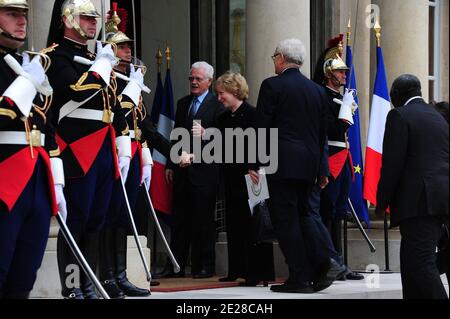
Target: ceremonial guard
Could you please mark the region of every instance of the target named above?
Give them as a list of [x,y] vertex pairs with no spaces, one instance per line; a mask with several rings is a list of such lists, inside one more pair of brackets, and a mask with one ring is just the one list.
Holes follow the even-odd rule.
[[[65,189],[68,211],[67,224],[91,268],[95,271],[98,260],[99,242],[99,232],[104,226],[112,194],[114,182],[121,177],[126,181],[131,155],[131,142],[125,117],[126,110],[120,108],[120,104],[116,104],[117,98],[117,84],[113,69],[117,62],[113,46],[109,44],[105,45],[98,41],[96,54],[90,53],[87,46],[87,41],[95,38],[97,21],[100,16],[92,2],[88,0],[67,0],[62,3],[56,0],[49,35],[49,43],[59,43],[58,48],[51,54],[52,65],[49,71],[49,78],[55,92],[51,108],[55,115],[53,123],[57,128],[57,140],[65,167],[66,185]],[[79,269],[73,269],[77,263],[60,233],[58,237],[57,253],[63,298],[92,299],[97,298],[93,284]],[[76,280],[79,273],[80,281]]]
[[48,237],[51,216],[57,214],[58,210],[63,218],[67,215],[63,193],[64,177],[62,162],[58,157],[60,153],[53,131],[50,126],[50,117],[49,106],[51,99],[52,89],[49,84],[45,72],[51,60],[45,54],[50,48],[38,53],[31,52],[20,55],[16,52],[26,41],[28,4],[26,0],[0,0],[0,298],[27,298],[34,285],[36,274],[42,261]]
[[[114,43],[117,47],[117,56],[120,60],[119,64],[113,69],[116,73],[130,78],[129,82],[120,77],[117,78],[117,85],[118,99],[122,109],[126,110],[126,118],[131,139],[131,162],[125,186],[130,206],[134,216],[140,188],[142,184],[147,192],[150,184],[151,171],[153,163],[149,148],[156,145],[148,145],[147,136],[143,136],[141,129],[143,121],[147,114],[141,95],[141,87],[143,87],[143,78],[146,69],[144,65],[133,65],[132,40],[123,32],[126,28],[126,18],[124,14],[118,15],[115,2],[113,14],[107,24],[107,35],[106,39],[108,43]],[[127,236],[130,232],[130,223],[120,180],[114,184],[113,195],[108,214],[112,217],[107,218],[108,222],[101,234],[100,243],[100,280],[111,298],[121,298],[125,296],[145,296],[150,294],[149,290],[136,287],[128,280],[126,272],[127,264]],[[171,143],[160,136],[154,129],[151,137],[157,137],[153,140],[162,140],[165,156],[169,156]],[[119,14],[125,11],[120,9]]]
[[[353,123],[353,113],[357,107],[354,98],[355,92],[346,89],[343,96],[340,89],[346,85],[346,73],[349,69],[341,57],[342,53],[342,44],[343,34],[330,40],[328,47],[319,59],[316,68],[314,80],[325,87],[328,103],[327,113],[328,131],[327,130],[329,182],[320,194],[320,212],[323,222],[327,227],[330,233],[334,247],[341,259],[342,253],[342,222],[346,217],[348,210],[348,199],[353,177],[353,166],[349,147],[347,131]],[[359,280],[365,277],[348,269],[338,279],[348,279]],[[342,260],[337,261],[342,264]]]

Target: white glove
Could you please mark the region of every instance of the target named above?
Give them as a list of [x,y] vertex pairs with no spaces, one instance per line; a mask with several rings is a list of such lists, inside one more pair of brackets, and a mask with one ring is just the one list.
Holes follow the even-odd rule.
[[65,222],[66,222],[67,216],[67,209],[65,197],[63,191],[63,185],[59,184],[55,184],[55,191],[57,204],[58,206],[59,214],[64,221]]
[[130,80],[126,87],[124,89],[121,94],[127,96],[132,100],[135,105],[139,105],[139,101],[141,96],[141,91],[144,90],[145,86],[144,81],[144,77],[140,69],[135,69],[133,65],[131,65],[130,68],[130,74],[129,78]]
[[343,104],[350,106],[354,103],[354,97],[352,91],[351,91],[347,88],[346,90],[345,88],[345,93],[343,97]]
[[112,49],[111,45],[109,44],[103,47],[101,42],[97,40],[97,53],[96,58],[94,62],[88,71],[94,72],[100,75],[106,85],[109,85],[110,81],[111,73],[112,69],[118,62]]
[[151,180],[152,170],[152,165],[144,165],[143,168],[142,182],[143,182],[145,187],[148,193],[149,189]]
[[45,71],[40,61],[40,58],[37,54],[30,62],[30,57],[27,53],[23,53],[23,58],[22,67],[25,72],[30,75],[32,79],[36,82],[36,89],[38,86],[43,84],[47,77],[46,76]]
[[103,47],[102,43],[99,41],[97,41],[97,49],[96,58],[94,62],[94,63],[101,59],[105,59],[109,61],[111,63],[111,67],[117,66],[116,65],[118,61],[116,57],[112,48],[111,44],[109,44]]
[[350,125],[353,125],[354,123],[353,119],[352,106],[355,104],[354,99],[353,91],[346,89],[344,94],[339,113],[338,118],[344,121]]
[[144,76],[140,68],[136,68],[132,65],[131,64],[130,70],[130,74],[129,78],[134,81],[141,87],[145,86],[144,85]]
[[119,164],[119,169],[120,169],[123,181],[125,184],[127,177],[128,173],[130,164],[130,157],[126,156],[121,156],[118,158]]

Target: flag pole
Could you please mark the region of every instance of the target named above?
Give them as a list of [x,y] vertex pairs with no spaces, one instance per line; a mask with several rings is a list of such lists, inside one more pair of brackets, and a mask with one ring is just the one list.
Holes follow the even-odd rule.
[[[385,211],[384,218],[384,232],[385,252],[385,272],[391,272],[390,268],[389,253],[389,245],[388,224],[388,219],[387,214]],[[375,23],[374,28],[376,39],[377,47],[381,47],[381,26],[379,22],[379,18],[377,15]]]
[[160,73],[161,73],[162,57],[162,53],[159,47],[158,49],[155,59],[156,57],[157,67],[157,72]]
[[171,52],[170,48],[167,41],[166,43],[166,48],[165,53],[167,66],[167,70],[170,70]]

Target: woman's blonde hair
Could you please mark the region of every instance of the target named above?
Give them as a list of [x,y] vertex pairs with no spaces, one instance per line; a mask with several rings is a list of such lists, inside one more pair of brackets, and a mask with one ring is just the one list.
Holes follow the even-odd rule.
[[226,91],[236,96],[238,99],[243,100],[247,99],[249,95],[249,88],[246,79],[239,73],[234,73],[229,71],[224,74],[220,76],[217,80],[215,84],[216,92],[218,88],[222,88]]

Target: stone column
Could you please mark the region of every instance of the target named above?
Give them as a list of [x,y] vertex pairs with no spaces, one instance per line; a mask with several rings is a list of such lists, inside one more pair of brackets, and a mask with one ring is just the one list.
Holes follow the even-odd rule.
[[[366,24],[367,13],[366,8],[371,4],[371,0],[341,0],[339,14],[340,17],[339,26],[340,33],[344,33],[344,39],[346,39],[347,28],[349,17],[351,24],[351,42],[357,87],[359,104],[359,111],[361,134],[361,142],[364,156],[364,151],[367,141],[367,137],[370,109],[370,94],[371,90],[370,85],[370,65],[372,52],[371,49],[371,30]],[[346,43],[343,44],[345,48]]]
[[[373,3],[378,5],[380,9],[380,22],[382,29],[382,33],[381,44],[383,51],[387,79],[389,88],[395,78],[404,73],[410,73],[415,75],[420,79],[422,86],[422,93],[425,100],[428,101],[429,49],[429,38],[428,34],[429,28],[429,8],[428,1],[424,0],[374,0]],[[374,34],[371,30],[371,39],[374,40]]]
[[270,58],[274,51],[278,42],[284,39],[293,37],[301,40],[306,48],[307,56],[301,70],[306,76],[310,77],[310,61],[309,57],[310,47],[310,0],[247,0],[246,5],[246,19],[247,23],[246,30],[246,77],[248,81],[250,89],[250,103],[256,104],[259,89],[261,82],[266,78],[275,74],[272,59]]
[[441,7],[441,25],[440,29],[441,35],[441,50],[440,54],[441,58],[441,71],[440,75],[441,87],[440,86],[441,94],[441,101],[449,101],[449,13],[449,0],[442,0]]

